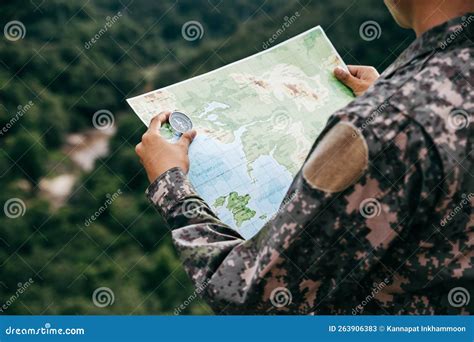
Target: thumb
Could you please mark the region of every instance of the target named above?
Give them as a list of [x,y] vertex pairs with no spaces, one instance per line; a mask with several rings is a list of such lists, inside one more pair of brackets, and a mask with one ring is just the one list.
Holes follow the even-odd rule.
[[347,71],[340,67],[336,67],[334,70],[334,76],[340,81],[350,88],[354,91],[360,81],[355,77],[352,75]]
[[188,148],[194,139],[197,133],[195,130],[191,130],[182,134],[182,135],[179,140],[179,143]]

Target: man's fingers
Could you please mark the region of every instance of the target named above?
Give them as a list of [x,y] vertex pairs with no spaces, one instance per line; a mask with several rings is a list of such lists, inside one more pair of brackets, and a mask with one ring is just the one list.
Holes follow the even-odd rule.
[[336,67],[334,70],[334,74],[337,79],[344,83],[346,83],[347,79],[348,81],[352,75],[346,70],[341,67]]
[[348,65],[348,68],[351,74],[357,78],[364,80],[367,80],[372,82],[374,81],[380,76],[378,72],[375,68],[371,66],[359,65]]
[[352,75],[357,77],[358,76],[360,71],[361,71],[361,66],[357,65],[349,65],[347,66],[350,73]]
[[194,139],[197,133],[195,130],[191,130],[182,134],[182,135],[179,140],[179,143],[188,148]]
[[360,80],[355,77],[350,73],[342,68],[340,67],[336,67],[334,71],[334,74],[336,78],[349,87],[353,90],[359,85],[360,81]]
[[172,112],[166,111],[164,111],[157,115],[152,118],[150,122],[149,129],[153,131],[155,131],[159,130],[162,124],[168,120],[171,113]]
[[142,144],[141,142],[136,145],[135,150],[136,154],[138,154],[138,156],[141,152],[142,148]]

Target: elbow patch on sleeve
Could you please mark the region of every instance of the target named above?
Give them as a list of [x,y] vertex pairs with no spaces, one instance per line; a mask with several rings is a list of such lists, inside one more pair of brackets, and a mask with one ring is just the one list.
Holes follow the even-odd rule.
[[305,180],[312,188],[327,192],[339,192],[344,190],[358,181],[368,166],[368,147],[365,138],[360,134],[355,126],[347,122],[340,122],[330,129],[315,148],[303,167],[302,173]]

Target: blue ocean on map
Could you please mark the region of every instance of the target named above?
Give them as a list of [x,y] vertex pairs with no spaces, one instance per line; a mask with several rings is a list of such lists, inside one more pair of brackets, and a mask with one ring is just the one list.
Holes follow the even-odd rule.
[[[235,138],[232,143],[226,144],[204,134],[198,135],[191,146],[189,152],[191,164],[189,176],[198,193],[214,210],[222,221],[237,231],[246,239],[253,237],[277,211],[284,197],[293,178],[291,174],[270,155],[261,156],[252,163],[250,174],[248,168],[248,162],[242,147],[241,137],[247,128],[243,127],[235,132]],[[213,205],[219,194],[228,194],[233,191],[241,195],[249,194],[251,199],[246,207],[257,212],[250,220],[245,221],[238,228],[231,212],[224,206],[216,208]],[[251,184],[260,184],[256,188]],[[212,163],[208,162],[212,159]]]

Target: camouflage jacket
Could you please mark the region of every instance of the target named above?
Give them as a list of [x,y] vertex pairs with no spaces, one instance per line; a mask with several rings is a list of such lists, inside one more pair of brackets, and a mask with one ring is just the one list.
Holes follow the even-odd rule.
[[[216,314],[474,314],[474,257],[474,216],[471,209],[474,202],[472,151],[473,131],[470,119],[474,110],[474,15],[466,15],[434,28],[415,40],[366,93],[332,115],[323,132],[315,142],[303,166],[295,178],[279,210],[252,239],[246,240],[235,230],[223,223],[195,191],[180,168],[170,169],[149,186],[148,196],[171,227],[173,240],[188,273]],[[187,215],[185,208],[191,203],[198,215]]]

